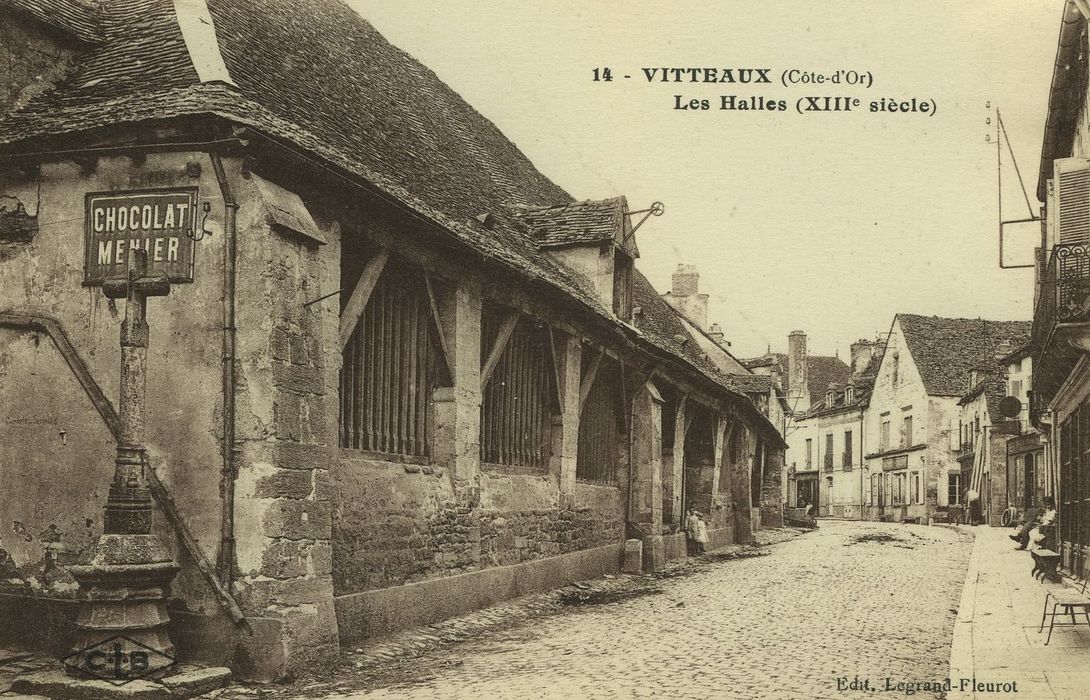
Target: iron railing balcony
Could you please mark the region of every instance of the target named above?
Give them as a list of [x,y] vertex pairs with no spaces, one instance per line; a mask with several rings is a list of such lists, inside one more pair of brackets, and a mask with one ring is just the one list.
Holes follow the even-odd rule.
[[1055,245],[1047,258],[1038,251],[1038,284],[1032,330],[1034,372],[1032,389],[1042,405],[1047,405],[1073,368],[1079,354],[1075,346],[1085,346],[1090,350],[1090,243],[1069,243]]

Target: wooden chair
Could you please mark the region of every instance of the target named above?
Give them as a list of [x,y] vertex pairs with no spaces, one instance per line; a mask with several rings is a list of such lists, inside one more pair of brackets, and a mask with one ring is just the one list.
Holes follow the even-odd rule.
[[[1076,620],[1076,615],[1083,615],[1086,619],[1086,623],[1090,628],[1090,597],[1086,596],[1087,580],[1090,575],[1090,557],[1085,557],[1080,570],[1081,585],[1050,591],[1046,593],[1041,623],[1039,633],[1043,631],[1044,622],[1046,617],[1050,617],[1050,628],[1045,644],[1049,644],[1054,626],[1077,626],[1084,623]],[[1070,617],[1070,622],[1055,623],[1057,615]],[[1050,599],[1052,603],[1051,614],[1048,610]]]

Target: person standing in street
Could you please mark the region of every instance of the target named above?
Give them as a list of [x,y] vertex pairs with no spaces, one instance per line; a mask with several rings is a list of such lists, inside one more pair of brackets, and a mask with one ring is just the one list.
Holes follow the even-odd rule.
[[687,551],[688,555],[693,556],[696,552],[696,537],[699,521],[698,515],[694,505],[690,504],[685,522],[684,529],[686,533]]
[[697,512],[696,541],[696,553],[701,554],[705,553],[708,540],[708,535],[707,526],[703,515]]

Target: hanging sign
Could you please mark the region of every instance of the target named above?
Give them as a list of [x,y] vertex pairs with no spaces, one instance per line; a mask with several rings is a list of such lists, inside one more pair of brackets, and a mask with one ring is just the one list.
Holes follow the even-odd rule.
[[197,210],[197,188],[184,188],[171,190],[151,190],[120,193],[91,193],[86,196],[85,245],[85,285],[101,285],[106,278],[125,276],[130,249],[137,248],[147,251],[148,273],[165,275],[173,282],[192,282],[194,263],[194,235]]

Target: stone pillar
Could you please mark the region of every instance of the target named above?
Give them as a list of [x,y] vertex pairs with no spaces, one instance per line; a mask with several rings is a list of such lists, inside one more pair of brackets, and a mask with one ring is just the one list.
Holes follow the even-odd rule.
[[782,448],[766,445],[766,461],[761,486],[761,522],[763,526],[776,527],[783,527],[783,520],[782,485],[783,476],[784,452]]
[[482,400],[481,383],[481,327],[482,297],[479,282],[466,279],[458,282],[450,292],[440,294],[439,311],[450,357],[453,386],[436,389],[434,396],[434,420],[433,463],[449,470],[454,477],[455,483],[465,487],[476,486],[479,476],[480,456],[480,416]]
[[[729,458],[727,441],[729,436],[731,421],[723,415],[717,416],[714,438],[714,462],[712,478],[711,498],[712,506],[710,527],[729,530],[729,540],[733,541],[733,511],[729,480],[724,481],[722,477],[725,471],[729,475],[729,464],[727,469],[723,469]],[[713,543],[717,546],[731,543],[726,541]]]
[[634,397],[631,426],[632,436],[633,481],[629,521],[638,530],[643,541],[643,568],[652,571],[661,569],[665,562],[663,539],[660,530],[662,518],[662,464],[661,415],[663,399],[653,385],[648,381]]
[[731,463],[731,490],[734,509],[735,542],[741,544],[753,542],[753,532],[750,517],[751,484],[750,480],[754,450],[752,430],[744,422],[739,422],[735,429],[740,432],[741,447],[739,451],[739,460]]
[[574,503],[578,450],[582,348],[581,342],[578,338],[554,331],[554,339],[560,377],[560,394],[562,402],[562,415],[554,422],[553,443],[553,468],[559,479],[560,503],[562,508],[571,507]]
[[678,400],[676,417],[672,466],[670,474],[663,477],[670,479],[671,508],[672,524],[681,524],[687,506],[682,503],[682,487],[685,459],[685,442],[688,421],[687,396],[682,395]]
[[[239,662],[243,675],[268,680],[326,664],[339,648],[332,579],[331,471],[337,458],[339,375],[340,366],[339,315],[330,306],[302,304],[339,285],[338,236],[331,231],[329,246],[306,245],[270,230],[261,232],[269,247],[268,276],[262,281],[272,305],[264,311],[273,317],[265,355],[246,341],[241,377],[246,376],[237,398],[238,439],[242,444],[235,508],[240,578],[236,583],[239,600],[247,616],[270,619],[279,627],[280,638],[272,645],[256,636],[245,638]],[[246,407],[270,389],[273,407],[272,440],[246,424]],[[260,524],[252,522],[254,506],[261,507]],[[252,280],[240,278],[240,298]]]

